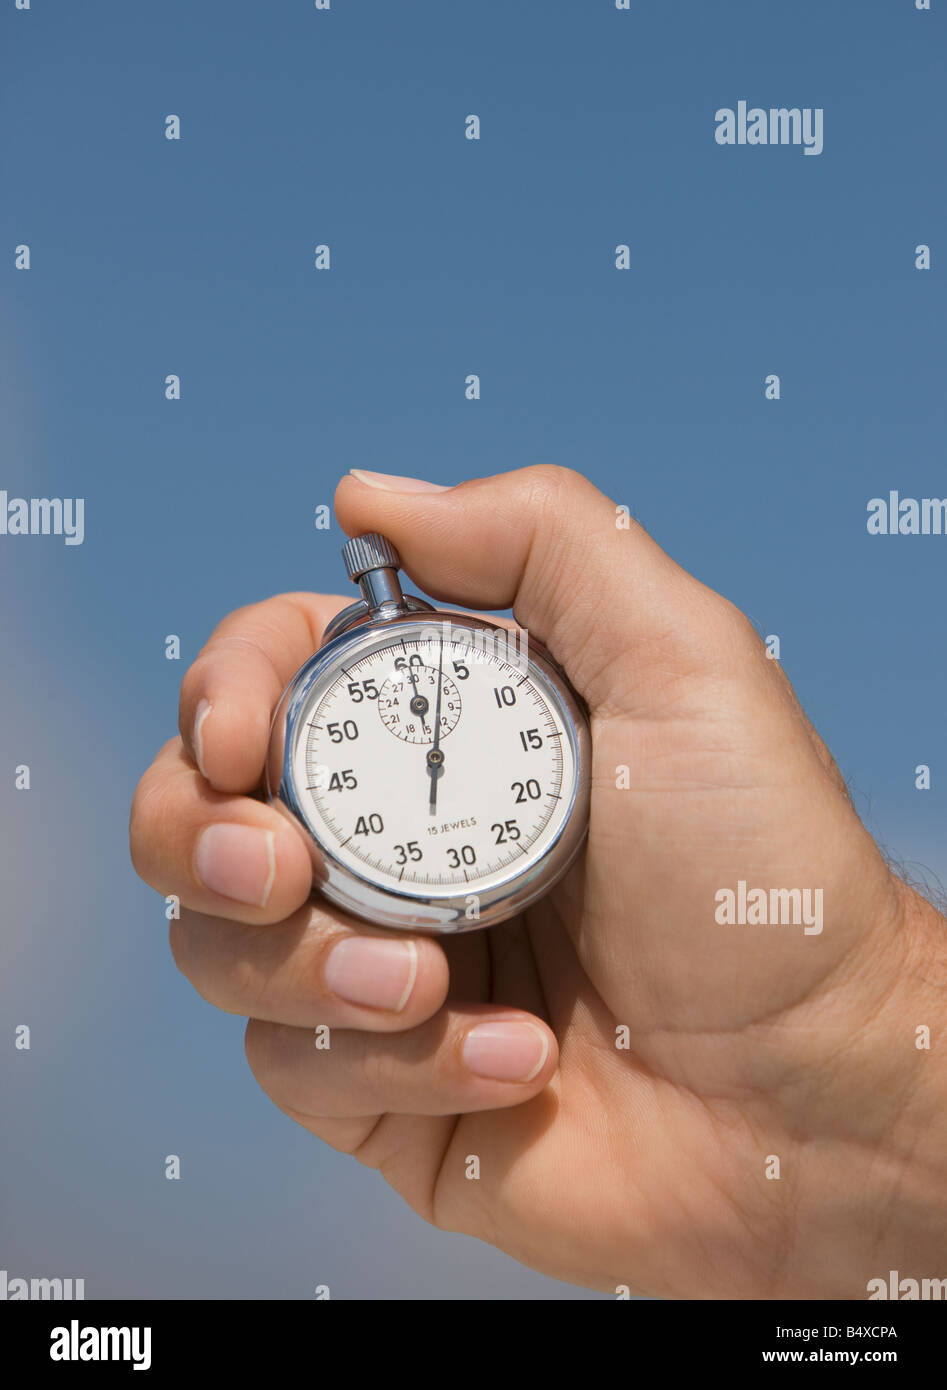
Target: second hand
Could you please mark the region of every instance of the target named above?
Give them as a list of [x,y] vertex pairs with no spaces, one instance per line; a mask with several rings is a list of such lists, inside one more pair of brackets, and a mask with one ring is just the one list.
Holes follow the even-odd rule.
[[426,760],[430,778],[430,791],[429,812],[432,816],[436,815],[437,805],[437,786],[438,780],[444,769],[444,756],[440,748],[440,718],[442,686],[443,648],[443,637],[441,637],[439,659],[434,727],[434,744],[427,754]]

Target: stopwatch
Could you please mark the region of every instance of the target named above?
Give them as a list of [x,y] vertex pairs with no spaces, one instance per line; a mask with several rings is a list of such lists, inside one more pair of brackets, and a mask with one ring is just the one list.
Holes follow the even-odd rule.
[[589,814],[591,735],[584,705],[548,652],[525,632],[438,608],[401,590],[398,552],[384,536],[370,532],[347,541],[342,552],[348,575],[363,595],[329,622],[319,649],[294,676],[274,713],[266,771],[266,791],[270,801],[302,830],[312,858],[314,884],[329,900],[357,917],[388,927],[447,934],[486,927],[511,917],[539,899],[562,877],[583,848]]

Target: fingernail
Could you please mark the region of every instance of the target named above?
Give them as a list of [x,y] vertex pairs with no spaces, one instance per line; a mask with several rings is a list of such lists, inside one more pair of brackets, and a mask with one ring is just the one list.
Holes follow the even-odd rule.
[[446,487],[420,479],[356,469],[351,469],[350,474],[364,484],[386,491],[408,493],[423,493],[450,490]]
[[512,1022],[497,1022],[478,1025],[469,1032],[464,1042],[463,1058],[468,1069],[478,1076],[494,1080],[524,1082],[530,1081],[539,1073],[546,1061],[549,1049],[547,1036],[528,1023]]
[[325,982],[332,993],[348,1003],[400,1013],[407,1003],[416,980],[418,964],[417,949],[412,941],[389,941],[381,938],[351,937],[342,940],[331,949],[325,968]]
[[196,871],[204,886],[221,896],[259,907],[266,905],[275,877],[275,832],[235,823],[218,823],[205,828],[198,840],[195,861]]
[[205,698],[198,703],[194,724],[192,740],[194,755],[201,774],[206,777],[206,773],[203,758],[202,729],[203,724],[212,707],[209,701]]

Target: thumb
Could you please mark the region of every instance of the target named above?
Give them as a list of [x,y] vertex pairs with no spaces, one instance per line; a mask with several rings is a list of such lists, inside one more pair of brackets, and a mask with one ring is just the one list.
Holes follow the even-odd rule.
[[517,622],[541,641],[569,674],[574,685],[594,709],[617,702],[626,710],[632,692],[656,661],[671,676],[680,657],[690,671],[700,664],[700,649],[713,658],[705,609],[725,602],[678,567],[638,524],[579,473],[555,466],[536,466],[443,488],[413,479],[355,470],[340,481],[334,504],[341,524],[350,536],[372,530],[385,534],[398,548],[406,573],[432,598],[475,609],[513,609]]

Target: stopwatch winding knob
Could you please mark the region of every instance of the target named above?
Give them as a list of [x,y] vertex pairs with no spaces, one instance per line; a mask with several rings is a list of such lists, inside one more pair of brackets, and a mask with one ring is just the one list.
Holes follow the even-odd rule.
[[356,582],[367,572],[381,568],[400,569],[400,558],[394,546],[383,536],[377,533],[367,533],[347,541],[342,549],[342,556],[349,578]]

